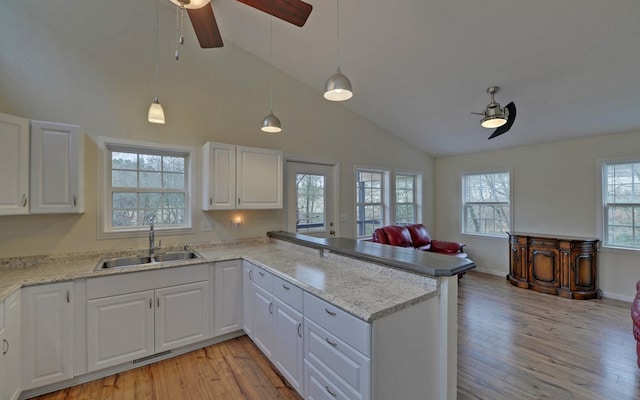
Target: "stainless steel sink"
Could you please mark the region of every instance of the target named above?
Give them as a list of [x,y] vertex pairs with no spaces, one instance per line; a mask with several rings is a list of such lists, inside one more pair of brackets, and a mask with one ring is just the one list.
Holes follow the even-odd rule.
[[131,256],[127,257],[123,257],[113,258],[101,260],[96,268],[97,269],[117,268],[122,267],[128,267],[152,263],[152,258],[148,256]]
[[171,252],[159,254],[152,256],[129,256],[105,259],[101,260],[96,267],[95,270],[115,268],[122,268],[139,266],[159,262],[167,262],[203,258],[200,254],[194,251],[180,251],[178,252]]
[[170,252],[166,253],[158,254],[153,257],[155,262],[164,262],[182,260],[194,259],[203,257],[195,251],[181,251],[179,252]]

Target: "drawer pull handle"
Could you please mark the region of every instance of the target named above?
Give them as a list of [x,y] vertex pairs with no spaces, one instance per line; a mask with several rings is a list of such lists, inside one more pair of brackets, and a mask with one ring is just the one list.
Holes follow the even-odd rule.
[[253,270],[249,270],[249,279],[252,280]]
[[302,334],[301,330],[302,326],[302,323],[299,323],[297,328],[297,332],[299,337],[302,338]]
[[269,310],[270,314],[273,314],[273,303],[272,301],[269,305]]
[[327,338],[325,339],[327,343],[333,347],[337,347],[338,346],[337,343],[335,343],[329,340],[329,338]]
[[337,394],[332,392],[328,386],[325,386],[325,389],[332,397],[337,398]]
[[285,290],[290,290],[290,287],[285,285],[284,283],[282,286]]
[[258,271],[260,276],[264,277],[265,275],[262,271]]
[[26,194],[23,194],[22,197],[22,207],[26,207],[27,205],[27,198]]
[[66,299],[67,303],[70,303],[70,290],[67,290],[66,295]]
[[336,313],[329,310],[325,308],[326,313],[330,315],[330,316],[334,316],[338,315]]
[[77,206],[77,195],[74,195],[73,198],[73,206]]
[[7,354],[9,350],[9,344],[7,340],[5,339],[3,339],[3,350],[2,354],[3,356]]

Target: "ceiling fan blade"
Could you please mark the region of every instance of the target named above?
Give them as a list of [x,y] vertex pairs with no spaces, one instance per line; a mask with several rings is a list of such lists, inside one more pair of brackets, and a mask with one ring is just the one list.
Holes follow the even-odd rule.
[[294,25],[301,27],[305,24],[311,12],[313,7],[312,5],[300,0],[238,0],[238,1],[262,11]]
[[492,135],[487,139],[491,139],[499,136],[505,133],[510,130],[515,120],[516,116],[516,108],[514,102],[510,102],[506,107],[509,113],[507,122],[502,126],[496,129]]
[[213,11],[211,3],[197,9],[186,9],[200,45],[203,48],[212,48],[223,47],[223,42]]

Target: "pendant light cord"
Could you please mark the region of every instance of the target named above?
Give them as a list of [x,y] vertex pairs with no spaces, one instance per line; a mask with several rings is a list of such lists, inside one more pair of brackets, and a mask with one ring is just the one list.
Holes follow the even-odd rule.
[[270,17],[270,105],[271,113],[273,113],[273,54],[272,48],[273,38],[273,17]]
[[158,88],[159,62],[158,58],[159,44],[158,45],[159,40],[158,36],[159,36],[159,0],[156,0],[156,10],[155,33],[154,47],[155,59],[155,101],[158,102]]
[[339,26],[340,22],[339,4],[339,0],[336,0],[337,16],[337,58],[338,70],[340,66],[340,37]]

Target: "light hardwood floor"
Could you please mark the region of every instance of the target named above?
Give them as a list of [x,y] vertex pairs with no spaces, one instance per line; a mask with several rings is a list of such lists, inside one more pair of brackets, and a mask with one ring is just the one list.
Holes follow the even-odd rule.
[[[635,362],[635,342],[632,335],[628,303],[610,300],[570,300],[517,288],[507,283],[504,278],[471,272],[460,281],[459,302],[458,377],[458,399],[508,400],[535,399],[640,400],[640,371]],[[300,399],[274,371],[271,365],[247,337],[243,337],[154,364],[39,397],[36,399],[111,399],[115,400],[146,399],[209,399],[213,400],[258,399]]]

